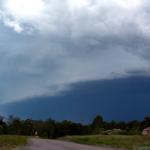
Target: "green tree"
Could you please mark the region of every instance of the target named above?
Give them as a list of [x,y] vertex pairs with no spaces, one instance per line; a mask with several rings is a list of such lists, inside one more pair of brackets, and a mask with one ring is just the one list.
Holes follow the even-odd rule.
[[22,134],[24,135],[33,136],[34,134],[35,129],[34,128],[33,120],[31,119],[26,119],[26,120],[22,122]]
[[44,131],[43,129],[44,134],[47,138],[51,138],[49,139],[55,138],[55,121],[51,119],[48,119],[44,124],[44,129],[43,127]]
[[19,118],[11,116],[10,116],[8,120],[8,131],[10,134],[14,134],[18,135],[22,134],[21,131],[22,126],[22,122]]
[[141,126],[140,127],[142,131],[144,128],[150,127],[150,116],[146,116],[148,117],[145,117],[143,121],[141,122]]
[[103,129],[104,125],[103,127],[103,117],[99,115],[95,117],[91,125],[92,129],[94,134],[96,134],[100,133]]

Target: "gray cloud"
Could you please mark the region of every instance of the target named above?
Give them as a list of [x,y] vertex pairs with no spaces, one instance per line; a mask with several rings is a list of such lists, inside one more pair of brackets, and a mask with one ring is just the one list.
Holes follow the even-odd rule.
[[24,12],[21,15],[16,12],[9,11],[12,9],[6,7],[6,5],[9,0],[1,2],[0,16],[1,20],[0,29],[1,34],[0,37],[0,78],[1,82],[0,89],[0,101],[5,103],[24,99],[30,97],[44,95],[53,95],[58,94],[62,91],[70,89],[69,84],[82,81],[117,78],[130,76],[134,72],[142,70],[149,70],[149,42],[150,36],[149,15],[149,0],[133,0],[132,4],[128,1],[120,0],[67,0],[63,1],[59,0],[43,0],[43,8],[39,13],[28,18],[28,14]]

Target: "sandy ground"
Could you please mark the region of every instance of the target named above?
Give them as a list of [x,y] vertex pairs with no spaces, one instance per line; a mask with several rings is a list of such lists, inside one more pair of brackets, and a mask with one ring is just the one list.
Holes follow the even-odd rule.
[[20,150],[120,150],[118,149],[112,148],[100,147],[90,146],[78,144],[69,142],[65,142],[56,140],[48,140],[35,138],[31,138],[33,139],[30,139],[26,147],[25,147]]

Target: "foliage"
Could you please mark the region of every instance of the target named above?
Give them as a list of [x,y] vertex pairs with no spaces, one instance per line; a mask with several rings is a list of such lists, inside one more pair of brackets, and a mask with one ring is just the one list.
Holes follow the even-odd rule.
[[143,129],[147,127],[150,127],[150,116],[146,116],[148,117],[145,117],[143,121],[141,123],[141,127],[140,125],[141,129]]
[[103,128],[103,117],[99,115],[95,117],[91,125],[94,135],[95,134],[101,133],[101,132]]
[[100,116],[96,116],[93,120],[91,124],[84,125],[79,123],[75,123],[71,121],[67,121],[67,120],[60,122],[56,122],[56,121],[49,118],[50,119],[44,120],[39,120],[27,119],[23,120],[19,118],[11,116],[8,118],[0,117],[0,134],[16,135],[33,136],[34,136],[36,132],[40,137],[48,138],[52,139],[68,135],[83,135],[104,134],[108,134],[129,135],[140,135],[143,129],[149,126],[150,126],[150,117],[145,117],[143,121],[139,121],[135,120],[127,122],[121,122],[113,121],[107,122],[109,121],[104,121],[102,117]]
[[131,150],[135,148],[135,147],[142,146],[149,146],[150,148],[150,137],[146,137],[138,135],[139,136],[135,135],[133,136],[117,135],[94,135],[90,136],[69,136],[61,138],[61,140],[65,140],[74,142],[82,144],[97,145],[108,146],[120,148],[123,148]]
[[18,136],[12,135],[14,136],[8,135],[1,135],[0,138],[0,149],[4,150],[7,149],[7,150],[13,148],[20,146],[22,146],[26,144],[27,142],[27,137],[23,136]]

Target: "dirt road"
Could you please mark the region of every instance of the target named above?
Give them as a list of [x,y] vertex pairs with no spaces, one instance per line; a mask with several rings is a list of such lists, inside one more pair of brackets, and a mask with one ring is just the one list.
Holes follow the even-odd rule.
[[56,140],[52,140],[38,139],[30,139],[28,145],[21,150],[118,150],[114,148],[111,148],[97,147],[84,145],[73,143],[60,141]]

